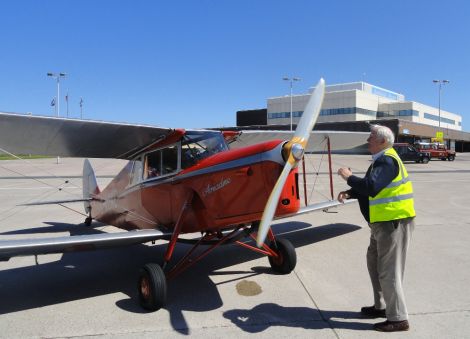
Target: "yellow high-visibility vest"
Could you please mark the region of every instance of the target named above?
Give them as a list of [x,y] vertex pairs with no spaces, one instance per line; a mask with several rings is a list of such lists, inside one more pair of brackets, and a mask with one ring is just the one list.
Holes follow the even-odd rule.
[[371,223],[401,219],[412,217],[416,215],[414,208],[413,191],[412,184],[409,179],[408,174],[401,160],[396,152],[392,147],[384,153],[385,156],[389,156],[395,159],[399,166],[399,173],[388,186],[383,189],[374,197],[369,197],[369,217]]

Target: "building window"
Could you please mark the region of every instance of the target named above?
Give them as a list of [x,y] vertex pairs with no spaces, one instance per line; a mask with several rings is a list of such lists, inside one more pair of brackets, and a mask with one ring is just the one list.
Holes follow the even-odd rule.
[[414,116],[419,117],[419,112],[415,110],[407,109],[409,110],[402,110],[398,111],[398,115],[401,116]]
[[[268,119],[277,119],[286,118],[290,118],[290,112],[277,112],[275,113],[268,113]],[[293,117],[300,117],[303,115],[303,111],[294,111],[292,112]]]
[[392,92],[391,92],[372,86],[372,94],[373,94],[387,98],[389,98],[398,101],[398,95]]
[[[439,116],[437,116],[433,114],[428,113],[424,113],[424,118],[429,120],[438,121],[439,123]],[[446,118],[445,118],[441,116],[440,118],[440,122],[447,123],[447,124],[456,125],[455,120],[450,119]]]
[[323,116],[335,115],[356,114],[362,114],[371,116],[375,117],[376,116],[376,112],[374,111],[356,107],[347,107],[343,108],[325,109],[321,109],[320,115]]

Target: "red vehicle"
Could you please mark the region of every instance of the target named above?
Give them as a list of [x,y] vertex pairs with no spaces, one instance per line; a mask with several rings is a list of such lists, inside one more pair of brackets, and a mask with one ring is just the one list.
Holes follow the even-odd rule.
[[[32,148],[35,154],[87,157],[101,157],[126,159],[131,160],[103,191],[99,188],[90,162],[86,159],[83,169],[83,198],[30,204],[84,202],[87,215],[85,222],[89,226],[94,219],[127,231],[54,238],[39,238],[0,241],[0,261],[16,256],[66,252],[128,245],[163,239],[168,240],[167,248],[159,263],[148,263],[142,269],[138,280],[140,304],[147,310],[156,310],[165,305],[168,282],[221,245],[231,243],[267,256],[273,270],[285,274],[290,273],[296,265],[295,247],[285,239],[277,239],[270,228],[271,220],[341,205],[336,199],[300,208],[297,165],[302,158],[314,124],[319,114],[324,94],[324,82],[322,78],[311,97],[291,141],[273,140],[236,149],[229,149],[225,140],[234,136],[229,133],[216,131],[173,129],[66,119],[0,114],[0,147],[18,153]],[[193,244],[184,257],[172,264],[174,250],[177,242]],[[257,246],[242,239],[251,238],[257,241]],[[189,233],[197,234],[196,238],[181,237]],[[200,250],[200,245],[208,245],[204,250]]]
[[418,151],[422,152],[426,152],[430,154],[431,159],[436,158],[443,160],[453,161],[455,160],[456,152],[446,148],[445,144],[441,143],[433,142],[432,143],[426,142],[416,142],[414,145]]

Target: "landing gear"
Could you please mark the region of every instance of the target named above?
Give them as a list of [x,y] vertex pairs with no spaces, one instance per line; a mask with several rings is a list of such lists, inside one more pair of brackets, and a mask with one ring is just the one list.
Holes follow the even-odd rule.
[[[160,265],[151,263],[144,266],[140,271],[138,282],[138,293],[141,306],[148,311],[156,311],[165,306],[167,297],[167,281],[170,281],[206,256],[221,245],[229,243],[234,243],[240,246],[261,254],[268,256],[271,267],[276,272],[282,274],[288,274],[295,268],[297,259],[295,249],[291,242],[286,239],[276,239],[271,229],[268,233],[269,244],[264,242],[260,249],[252,243],[240,240],[248,236],[256,241],[257,224],[251,225],[239,225],[231,231],[224,232],[205,232],[200,239],[178,239],[180,229],[177,223],[165,253],[163,263],[164,271]],[[192,243],[193,245],[181,259],[173,266],[168,269],[165,265],[169,263],[173,254],[176,242]],[[200,245],[209,245],[205,250],[197,251]]]
[[291,272],[295,268],[297,259],[295,249],[291,242],[286,239],[277,239],[273,242],[271,242],[270,247],[278,255],[277,257],[271,256],[268,257],[271,267],[275,272],[283,274],[287,274]]
[[160,266],[153,263],[145,265],[141,270],[138,282],[139,298],[141,306],[148,311],[155,311],[161,308],[166,304],[167,292],[167,283],[165,274]]

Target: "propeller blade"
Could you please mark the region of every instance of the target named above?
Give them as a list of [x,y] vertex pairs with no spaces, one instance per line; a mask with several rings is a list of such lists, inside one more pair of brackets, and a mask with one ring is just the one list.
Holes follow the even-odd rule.
[[275,185],[271,193],[264,210],[258,230],[257,239],[257,246],[261,247],[264,242],[271,223],[273,219],[283,187],[292,167],[292,165],[287,161],[282,172]]
[[324,96],[325,88],[325,82],[322,77],[317,84],[314,91],[311,96],[308,102],[301,119],[298,124],[294,135],[291,142],[298,142],[303,144],[301,145],[305,148],[308,142],[310,135],[315,123],[318,118],[321,108]]
[[284,149],[287,155],[287,161],[270,195],[264,210],[258,230],[257,239],[257,246],[261,247],[264,242],[275,213],[281,193],[291,169],[295,167],[302,157],[314,125],[319,115],[324,96],[325,88],[325,81],[321,78],[315,88],[315,90],[312,94],[306,107],[292,139],[288,143],[284,145]]

